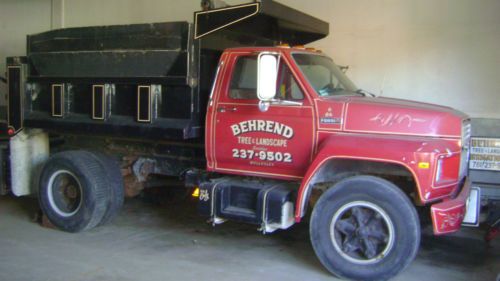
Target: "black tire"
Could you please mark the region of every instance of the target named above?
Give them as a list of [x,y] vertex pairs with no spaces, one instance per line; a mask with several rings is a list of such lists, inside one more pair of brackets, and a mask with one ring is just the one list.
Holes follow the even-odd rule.
[[102,153],[95,152],[93,153],[101,164],[106,174],[106,179],[108,187],[108,198],[107,207],[104,215],[101,221],[98,225],[99,226],[103,225],[112,221],[117,215],[123,206],[125,194],[124,193],[124,183],[119,164],[116,160],[109,156]]
[[92,153],[85,151],[66,151],[55,154],[45,163],[40,177],[39,188],[39,197],[40,207],[51,223],[60,229],[69,232],[78,232],[90,229],[96,226],[103,218],[107,209],[108,195],[106,176],[101,164]]
[[414,206],[406,195],[395,185],[383,179],[371,176],[356,176],[340,181],[322,194],[312,212],[310,226],[310,236],[312,245],[319,260],[331,273],[340,277],[355,280],[386,280],[394,276],[407,267],[413,260],[417,254],[420,242],[420,226],[418,216]]

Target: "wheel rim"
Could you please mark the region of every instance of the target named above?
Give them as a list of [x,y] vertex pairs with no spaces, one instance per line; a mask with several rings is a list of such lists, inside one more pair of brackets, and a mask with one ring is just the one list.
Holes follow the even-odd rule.
[[376,263],[383,259],[392,249],[394,242],[394,226],[392,221],[386,212],[380,207],[370,202],[364,201],[355,201],[347,204],[338,209],[332,218],[330,225],[330,237],[335,250],[344,258],[356,264],[371,264]]
[[67,217],[74,215],[80,209],[83,199],[83,195],[81,185],[77,177],[72,172],[65,170],[60,170],[51,175],[48,183],[47,196],[52,209],[60,216]]

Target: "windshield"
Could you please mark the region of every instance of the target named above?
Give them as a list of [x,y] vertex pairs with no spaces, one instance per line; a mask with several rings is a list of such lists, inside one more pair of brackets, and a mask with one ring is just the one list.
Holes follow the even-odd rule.
[[340,69],[334,64],[333,60],[325,56],[319,55],[301,53],[297,53],[292,55],[299,67],[319,96],[324,96],[324,97],[340,95],[350,95],[355,94],[358,89]]

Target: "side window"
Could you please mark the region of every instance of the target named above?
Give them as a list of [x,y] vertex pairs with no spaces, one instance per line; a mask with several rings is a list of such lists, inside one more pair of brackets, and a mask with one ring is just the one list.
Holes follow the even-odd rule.
[[[229,97],[233,99],[257,99],[257,56],[251,55],[253,56],[244,56],[238,57],[234,67],[229,90]],[[277,93],[276,98],[287,100],[302,100],[304,97],[303,93],[299,87],[289,67],[282,61],[278,76]]]
[[293,75],[291,71],[287,65],[283,63],[278,77],[278,81],[277,98],[285,100],[303,100],[304,96]]
[[234,68],[230,84],[229,97],[233,99],[257,99],[257,56],[242,56],[238,58]]

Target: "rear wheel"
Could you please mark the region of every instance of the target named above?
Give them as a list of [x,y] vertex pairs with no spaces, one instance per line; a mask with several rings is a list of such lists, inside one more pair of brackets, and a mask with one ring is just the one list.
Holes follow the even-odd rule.
[[40,207],[49,220],[57,227],[62,230],[70,232],[77,232],[89,229],[94,227],[101,221],[105,214],[109,195],[105,172],[100,163],[92,153],[84,151],[67,151],[55,154],[44,165],[40,178],[39,195]]
[[102,166],[106,174],[107,187],[108,195],[108,199],[106,211],[102,219],[98,225],[103,225],[107,223],[112,221],[117,215],[121,209],[123,205],[124,201],[124,186],[123,177],[121,172],[119,163],[116,160],[109,156],[101,153],[93,153],[97,158]]
[[380,178],[369,176],[356,176],[340,181],[325,192],[320,198],[315,206],[311,217],[310,230],[311,241],[316,254],[323,265],[332,273],[341,277],[358,280],[385,280],[391,278],[406,267],[414,258],[418,250],[420,238],[420,227],[416,210],[406,195],[392,183]]

